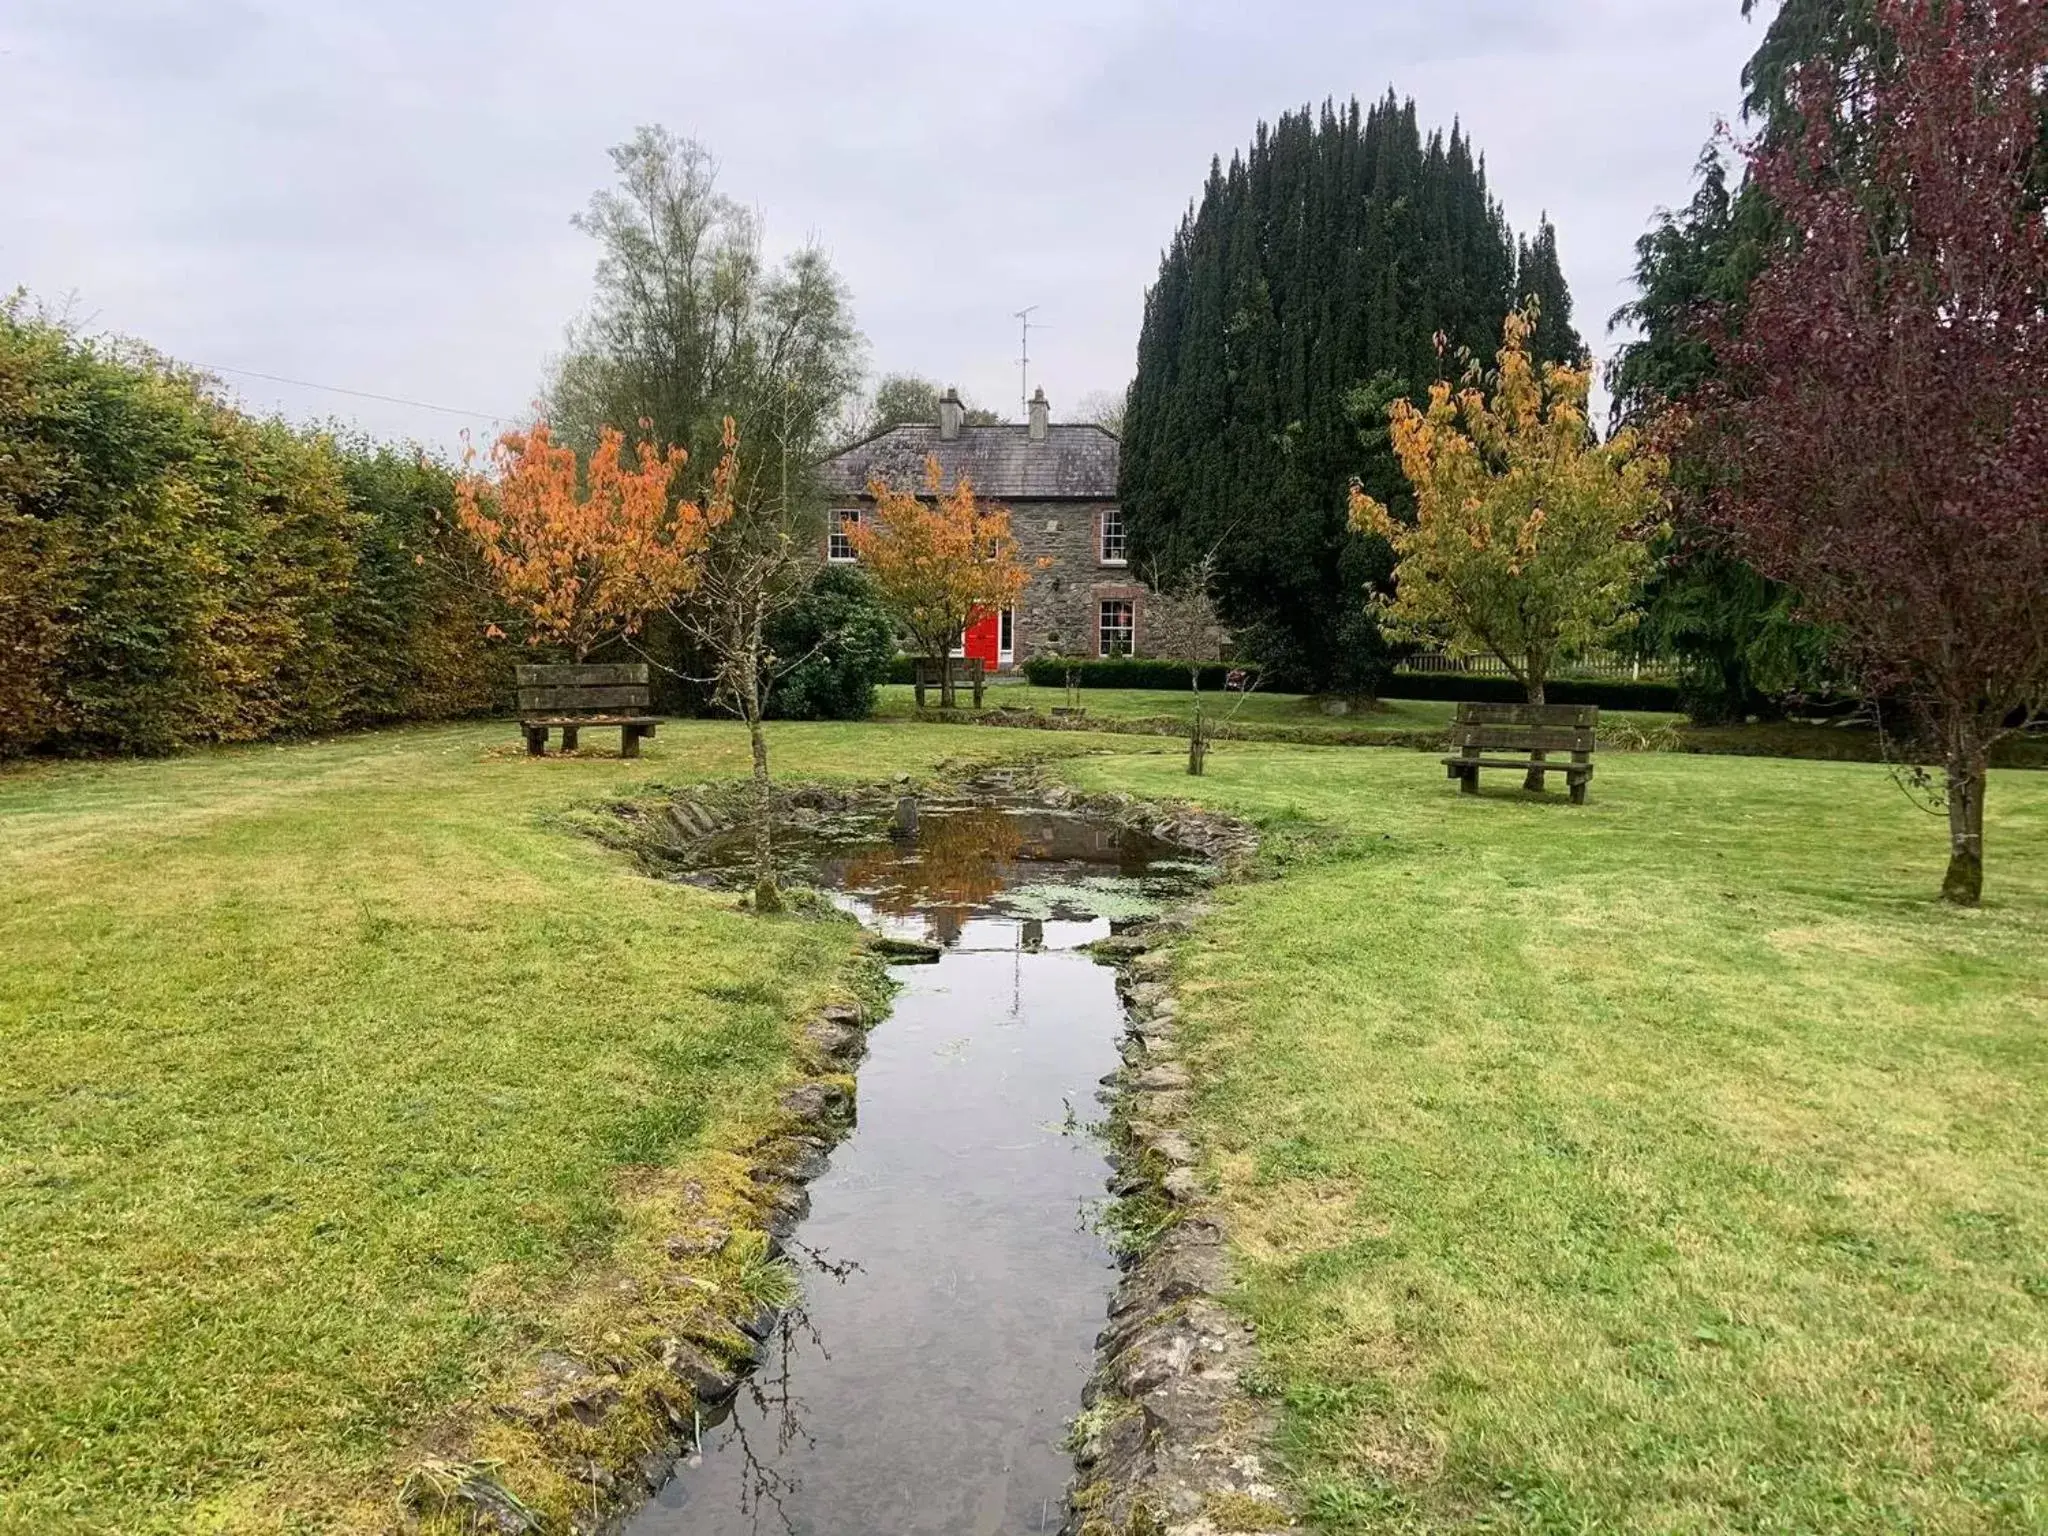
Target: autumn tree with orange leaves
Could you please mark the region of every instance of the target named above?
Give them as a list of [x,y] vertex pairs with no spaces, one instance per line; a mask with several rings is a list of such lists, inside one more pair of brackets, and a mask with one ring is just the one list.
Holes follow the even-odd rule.
[[[924,656],[944,660],[957,647],[974,617],[1011,606],[1032,577],[1020,559],[1007,508],[981,502],[964,475],[948,490],[936,457],[927,462],[925,494],[895,489],[879,478],[869,482],[874,507],[848,531],[855,553]],[[952,708],[955,702],[952,670],[942,668],[941,707]]]
[[504,434],[491,449],[491,474],[467,473],[457,485],[457,511],[462,526],[474,537],[496,586],[527,622],[529,643],[563,646],[580,662],[605,641],[637,633],[647,614],[670,605],[696,583],[699,551],[729,505],[670,500],[671,484],[687,458],[679,447],[662,454],[649,442],[638,443],[629,462],[623,433],[608,427],[581,470],[575,450],[554,442],[547,423]]

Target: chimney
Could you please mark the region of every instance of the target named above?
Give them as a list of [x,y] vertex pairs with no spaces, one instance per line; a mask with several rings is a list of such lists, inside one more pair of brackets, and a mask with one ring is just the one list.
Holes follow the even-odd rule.
[[949,386],[940,398],[939,407],[939,418],[940,436],[942,440],[956,440],[960,435],[964,417],[964,408],[956,387]]
[[1049,404],[1041,386],[1034,393],[1029,403],[1029,435],[1032,440],[1045,440],[1049,434]]

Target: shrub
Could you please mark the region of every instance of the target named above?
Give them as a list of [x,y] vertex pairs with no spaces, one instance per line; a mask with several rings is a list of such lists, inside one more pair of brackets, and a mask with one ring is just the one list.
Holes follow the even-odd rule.
[[771,632],[771,648],[779,658],[804,658],[774,683],[767,710],[771,719],[864,719],[872,712],[876,685],[892,675],[896,646],[894,623],[872,582],[856,568],[829,566],[821,570],[802,600],[778,619]]

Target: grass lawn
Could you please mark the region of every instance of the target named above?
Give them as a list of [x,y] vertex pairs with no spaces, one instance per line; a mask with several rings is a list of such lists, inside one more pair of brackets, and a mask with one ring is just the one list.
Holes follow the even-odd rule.
[[[562,821],[573,808],[643,783],[743,773],[744,734],[720,724],[671,725],[636,764],[609,758],[526,760],[508,723],[204,753],[169,761],[31,767],[0,774],[0,1530],[140,1533],[382,1527],[399,1466],[510,1361],[604,1323],[575,1293],[592,1275],[612,1280],[662,1228],[636,1219],[637,1168],[696,1168],[757,1129],[790,1065],[794,1025],[842,984],[856,936],[840,924],[752,920],[707,893],[656,884]],[[865,777],[997,747],[988,731],[779,726],[786,761],[809,775]]]
[[[1191,782],[1172,742],[889,725],[776,727],[787,775],[864,778],[1011,751],[1098,750],[1070,770],[1083,784],[1202,799],[1261,819],[1283,878],[1231,888],[1178,957],[1212,1177],[1232,1222],[1295,1482],[1326,1531],[2048,1531],[2048,775],[1994,776],[1987,908],[1959,914],[1933,904],[1944,838],[1873,766],[1648,754],[1602,756],[1590,806],[1458,795],[1425,755],[1231,743]],[[680,1178],[714,1179],[763,1122],[792,1063],[792,1026],[849,978],[849,928],[744,917],[716,896],[648,881],[573,825],[605,796],[744,770],[744,737],[726,725],[671,725],[642,759],[525,760],[510,727],[495,723],[0,775],[0,1530],[142,1532],[371,1530],[389,1521],[394,1477],[539,1346],[604,1338],[620,1277],[638,1274]]]
[[[1932,902],[1946,852],[1943,824],[1912,807],[1876,766],[1654,754],[1603,758],[1588,807],[1527,800],[1497,776],[1481,799],[1460,797],[1432,763],[1411,754],[1234,745],[1217,753],[1198,798],[1266,822],[1285,878],[1235,887],[1175,957],[1209,1166],[1242,1262],[1242,1308],[1257,1325],[1291,1476],[1319,1529],[1335,1532],[2045,1531],[2048,1519],[2048,775],[1993,775],[1987,906],[1961,913]],[[1170,758],[1084,759],[1081,782],[1167,796],[1192,786]]]

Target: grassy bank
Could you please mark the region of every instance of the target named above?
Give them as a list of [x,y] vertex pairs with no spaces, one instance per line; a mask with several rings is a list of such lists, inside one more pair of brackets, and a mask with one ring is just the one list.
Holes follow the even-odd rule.
[[[1227,732],[1242,739],[1345,745],[1433,745],[1451,722],[1457,705],[1444,701],[1390,700],[1347,708],[1344,714],[1328,714],[1321,699],[1298,695],[1256,693],[1235,695],[1211,691],[1203,696],[1203,707],[1213,722],[1227,723]],[[1192,693],[1165,690],[1085,689],[1078,694],[1086,721],[1110,730],[1146,726],[1164,731],[1184,730],[1196,704]],[[986,707],[1028,711],[1044,715],[1066,704],[1065,690],[1018,682],[994,685],[985,690]],[[877,714],[883,719],[909,719],[915,715],[914,690],[905,684],[881,688]],[[1615,713],[1609,717],[1615,725],[1648,731],[1680,719],[1671,715]],[[928,694],[928,705],[936,706],[936,694]]]
[[[0,774],[0,1530],[44,1533],[376,1528],[390,1519],[397,1472],[443,1425],[536,1348],[605,1326],[587,1289],[635,1268],[633,1248],[665,1230],[635,1212],[660,1193],[646,1169],[700,1170],[757,1127],[790,1063],[793,1025],[841,984],[855,935],[837,924],[749,919],[710,894],[653,883],[566,823],[581,806],[646,784],[744,772],[744,735],[721,724],[672,725],[639,761],[524,759],[508,724],[220,751],[167,761],[30,767]],[[921,769],[949,752],[990,753],[990,732],[819,726],[778,730],[789,771],[832,778]]]
[[[1339,731],[1364,729],[1387,733],[1439,730],[1448,725],[1456,706],[1432,701],[1385,701],[1368,711],[1337,716],[1325,715],[1319,700],[1299,695],[1260,693],[1236,695],[1213,692],[1204,695],[1205,709],[1214,717],[1230,716],[1234,724],[1250,729],[1261,727]],[[1088,718],[1116,722],[1139,720],[1185,721],[1191,716],[1195,701],[1189,692],[1145,689],[1084,689],[1078,699]],[[988,706],[1047,713],[1066,704],[1065,689],[1005,682],[984,690]],[[883,718],[908,718],[915,712],[914,690],[907,685],[885,685],[879,692],[878,715]],[[936,705],[936,693],[929,693],[928,703]]]
[[[1283,694],[1231,695],[1210,691],[1202,705],[1221,736],[1241,740],[1310,745],[1379,746],[1439,750],[1458,705],[1438,700],[1384,700],[1366,704],[1347,702],[1343,713],[1330,714],[1321,698]],[[1671,713],[1602,710],[1602,750],[1671,752],[1871,763],[1882,761],[1883,745],[1875,732],[1861,727],[1783,721],[1701,727]],[[1088,689],[1079,693],[1084,723],[1099,731],[1126,734],[1185,734],[1195,703],[1192,693],[1172,690]],[[986,710],[1029,712],[1049,724],[1052,709],[1065,704],[1064,689],[1005,683],[986,690]],[[2003,740],[1992,754],[1995,766],[2048,768],[2048,735]],[[879,690],[878,717],[886,719],[918,719],[912,688],[894,684]],[[963,691],[962,718],[971,718],[971,702]],[[928,695],[927,720],[936,714],[936,695]]]
[[1932,902],[1945,852],[1942,830],[1873,767],[1650,755],[1604,758],[1589,807],[1526,800],[1505,785],[1470,800],[1412,755],[1245,747],[1223,751],[1197,786],[1165,758],[1091,759],[1077,766],[1084,783],[1198,798],[1266,822],[1286,878],[1232,889],[1177,961],[1209,1163],[1243,1263],[1242,1307],[1257,1324],[1296,1489],[1323,1531],[2016,1531],[2048,1526],[2048,971],[2048,778],[1994,775],[1987,907],[1966,914]]

